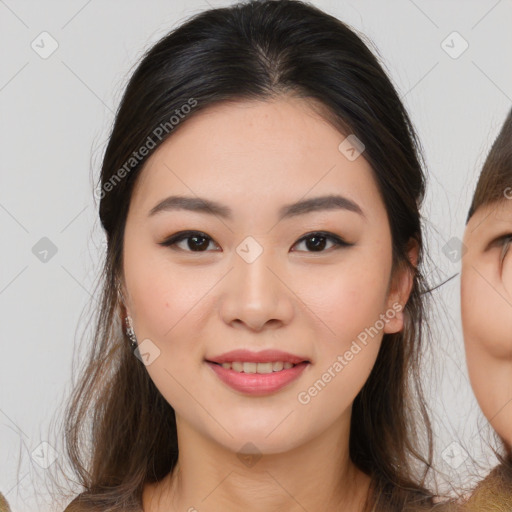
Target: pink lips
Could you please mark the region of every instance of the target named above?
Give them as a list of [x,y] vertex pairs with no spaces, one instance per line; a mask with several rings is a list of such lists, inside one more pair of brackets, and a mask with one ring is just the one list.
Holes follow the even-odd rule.
[[[239,392],[252,395],[263,395],[278,391],[299,377],[310,363],[304,358],[280,351],[276,350],[266,350],[257,353],[245,350],[235,350],[221,355],[206,361],[208,365],[223,382]],[[221,364],[225,362],[273,362],[278,361],[289,362],[295,365],[291,368],[266,374],[250,373],[238,372],[231,369],[222,368]]]
[[221,364],[225,362],[233,362],[237,361],[244,362],[274,362],[276,361],[289,362],[293,364],[298,364],[305,361],[309,362],[307,358],[298,356],[278,350],[273,350],[269,349],[258,352],[254,352],[247,350],[234,350],[212,358],[206,359],[209,361]]

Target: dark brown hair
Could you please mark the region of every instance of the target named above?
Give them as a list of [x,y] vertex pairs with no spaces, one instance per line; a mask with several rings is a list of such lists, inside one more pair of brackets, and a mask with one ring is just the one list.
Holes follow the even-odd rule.
[[[419,248],[418,266],[422,261],[422,235],[419,209],[425,189],[421,149],[407,113],[386,73],[362,39],[342,22],[311,5],[295,0],[253,1],[199,13],[161,39],[143,55],[124,92],[102,162],[99,214],[108,241],[102,277],[101,296],[90,353],[66,410],[66,449],[75,475],[84,491],[75,502],[79,510],[93,509],[117,511],[140,510],[143,484],[161,480],[175,467],[179,455],[174,410],[157,390],[143,364],[133,355],[121,322],[118,287],[122,280],[123,233],[134,183],[150,153],[198,112],[223,101],[267,100],[290,94],[310,102],[324,118],[345,135],[353,134],[365,145],[364,156],[370,164],[387,212],[392,236],[393,270],[405,265],[414,277],[412,292],[405,308],[405,324],[403,332],[385,335],[372,373],[353,403],[350,448],[351,460],[373,480],[367,509],[400,511],[422,509],[432,503],[425,483],[432,461],[432,433],[418,377],[422,338],[424,281],[420,271],[410,263],[407,252],[413,240]],[[152,147],[144,157],[138,149]]]
[[493,202],[507,199],[512,199],[512,110],[511,108],[500,132],[492,146],[481,171],[468,214],[466,222],[470,221],[469,220],[478,208]]

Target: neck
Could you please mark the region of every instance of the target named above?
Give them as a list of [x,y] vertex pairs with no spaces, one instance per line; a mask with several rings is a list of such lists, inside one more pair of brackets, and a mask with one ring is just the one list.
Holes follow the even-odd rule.
[[183,420],[177,417],[179,448],[179,460],[172,473],[161,482],[144,493],[144,509],[151,512],[170,511],[210,512],[223,511],[266,512],[270,510],[280,510],[288,512],[300,512],[318,510],[328,512],[342,509],[347,512],[362,512],[371,479],[356,467],[349,458],[349,422],[344,421],[340,431],[340,423],[335,423],[329,431],[299,446],[281,453],[268,453],[262,454],[255,450],[253,454],[237,454],[194,430]]

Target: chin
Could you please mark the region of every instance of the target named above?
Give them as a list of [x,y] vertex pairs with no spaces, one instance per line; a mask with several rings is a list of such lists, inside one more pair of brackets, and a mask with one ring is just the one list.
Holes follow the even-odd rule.
[[278,423],[274,422],[271,427],[257,431],[253,428],[248,427],[245,431],[241,428],[235,431],[231,430],[229,431],[232,436],[224,437],[224,439],[217,439],[218,443],[223,445],[227,449],[239,455],[248,454],[255,456],[268,455],[284,453],[293,449],[301,444],[300,439],[294,439],[291,432],[284,430],[277,432],[279,430]]

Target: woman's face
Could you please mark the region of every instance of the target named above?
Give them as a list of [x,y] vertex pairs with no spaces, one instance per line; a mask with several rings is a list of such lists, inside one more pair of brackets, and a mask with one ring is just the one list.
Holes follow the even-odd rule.
[[[178,427],[183,424],[234,451],[250,441],[263,453],[277,453],[296,447],[330,428],[348,427],[352,403],[373,368],[384,332],[396,332],[402,328],[401,308],[408,296],[411,280],[405,272],[391,281],[392,253],[390,232],[386,212],[368,162],[345,144],[338,148],[345,137],[315,114],[303,100],[286,98],[271,102],[241,102],[214,106],[187,120],[148,160],[133,191],[125,232],[123,264],[126,303],[150,376],[161,393],[176,411]],[[279,372],[282,354],[269,358],[277,363],[270,374],[244,374],[207,362],[238,348],[252,352],[278,349],[307,362]],[[182,231],[193,232],[173,246],[162,245],[172,236]],[[190,199],[191,203],[170,201],[161,203],[172,195]],[[307,202],[327,196],[340,196],[329,203]],[[207,210],[198,198],[219,206]],[[235,362],[246,362],[250,357],[234,356]],[[243,365],[245,371],[256,371],[256,365]],[[260,365],[258,371],[269,371],[269,365]]]
[[506,200],[480,207],[470,219],[465,230],[464,240],[467,250],[462,260],[461,295],[462,319],[469,375],[475,394],[484,413],[495,429],[508,445],[512,447],[512,248],[509,248],[512,236],[512,201]]

